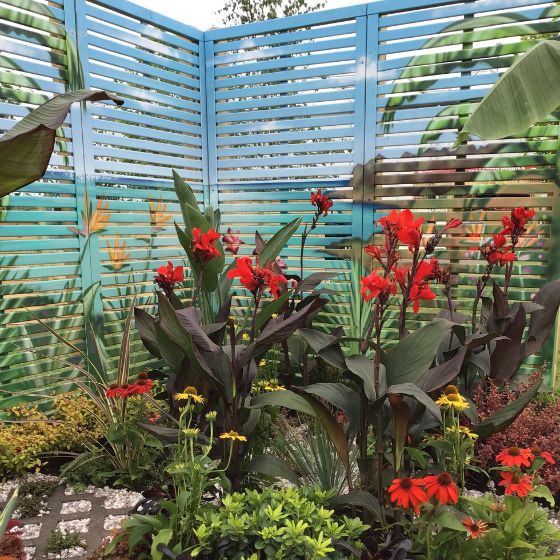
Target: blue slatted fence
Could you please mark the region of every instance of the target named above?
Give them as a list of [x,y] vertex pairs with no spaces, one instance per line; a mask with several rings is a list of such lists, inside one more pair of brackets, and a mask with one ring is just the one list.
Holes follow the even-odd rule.
[[[305,273],[332,268],[342,274],[329,284],[341,292],[320,321],[326,327],[360,321],[361,309],[352,306],[349,257],[357,245],[375,235],[374,220],[392,208],[410,207],[431,225],[444,223],[451,215],[463,218],[465,227],[446,238],[441,255],[460,274],[457,293],[465,309],[473,295],[473,278],[482,268],[476,246],[498,226],[500,216],[513,206],[526,205],[539,211],[511,283],[516,298],[526,301],[551,275],[553,214],[560,212],[554,164],[558,141],[558,122],[553,116],[510,141],[470,142],[453,153],[449,148],[467,115],[514,59],[541,38],[558,34],[560,9],[555,3],[532,0],[477,0],[466,2],[443,0],[389,0],[224,29],[200,31],[121,0],[0,0],[0,130],[8,129],[27,112],[56,93],[85,87],[107,89],[125,98],[124,107],[103,103],[74,108],[66,121],[45,178],[0,202],[0,407],[8,406],[10,393],[31,394],[46,386],[59,390],[73,370],[55,359],[72,355],[36,324],[24,306],[37,311],[48,323],[83,347],[87,317],[97,317],[91,329],[105,332],[111,367],[114,363],[123,319],[135,292],[142,306],[154,305],[153,270],[170,259],[176,264],[182,260],[172,221],[182,219],[172,188],[171,169],[176,169],[204,201],[222,209],[222,229],[238,230],[244,242],[239,254],[251,254],[256,228],[266,237],[296,216],[311,217],[310,192],[320,187],[335,199],[333,211],[309,238],[305,256]],[[281,255],[289,269],[298,270],[300,230]],[[148,356],[134,339],[134,368],[144,367]],[[417,318],[427,320],[439,310],[427,304]]]

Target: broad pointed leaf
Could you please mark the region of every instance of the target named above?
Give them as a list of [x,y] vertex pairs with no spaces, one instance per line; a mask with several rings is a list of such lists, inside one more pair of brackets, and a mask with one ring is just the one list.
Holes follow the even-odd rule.
[[466,122],[457,139],[456,145],[466,140],[471,134],[484,139],[497,139],[523,132],[535,122],[541,121],[560,105],[560,41],[553,39],[540,42],[516,60],[495,84]]
[[0,198],[16,190],[41,178],[47,169],[54,147],[57,129],[62,125],[73,103],[84,101],[93,101],[110,100],[118,105],[122,105],[124,101],[115,95],[102,90],[78,90],[57,95],[31,112],[0,138]]
[[284,461],[278,457],[266,455],[256,455],[249,463],[246,468],[247,472],[256,472],[277,478],[285,479],[293,483],[294,485],[298,486],[302,483],[294,470]]
[[501,410],[483,421],[473,426],[473,431],[478,434],[480,438],[484,439],[495,433],[502,431],[510,425],[519,415],[527,405],[537,394],[539,389],[542,384],[542,379],[531,387],[523,394],[514,401],[509,404]]
[[443,339],[449,332],[453,324],[445,319],[434,319],[432,322],[408,335],[397,343],[388,353],[386,361],[387,384],[404,383],[416,383],[431,366]]
[[274,262],[277,257],[300,225],[302,219],[301,217],[294,220],[283,227],[277,232],[274,235],[265,245],[259,255],[260,265],[264,267]]

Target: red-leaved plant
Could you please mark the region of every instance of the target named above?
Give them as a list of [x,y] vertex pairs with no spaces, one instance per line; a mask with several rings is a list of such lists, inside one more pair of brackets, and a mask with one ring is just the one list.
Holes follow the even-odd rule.
[[[496,456],[501,450],[506,449],[514,442],[520,447],[536,453],[547,453],[554,457],[560,457],[560,434],[558,430],[560,423],[560,399],[554,395],[531,401],[512,424],[502,431],[494,434],[476,445],[476,455],[482,467],[488,469],[496,465]],[[483,420],[489,417],[513,402],[529,389],[541,381],[543,371],[535,371],[525,383],[518,384],[506,383],[501,389],[491,382],[487,387],[480,386],[474,391],[473,399],[477,407],[479,417]],[[543,483],[547,485],[553,494],[560,494],[560,470],[557,464],[548,461],[545,456],[545,462],[540,473]]]

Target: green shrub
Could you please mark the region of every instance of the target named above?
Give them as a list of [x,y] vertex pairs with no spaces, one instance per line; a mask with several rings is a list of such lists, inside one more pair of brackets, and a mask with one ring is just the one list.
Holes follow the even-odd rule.
[[53,400],[54,412],[49,418],[36,405],[24,404],[9,409],[10,419],[18,423],[8,421],[0,423],[0,477],[20,475],[30,471],[38,471],[45,463],[42,455],[57,451],[83,451],[87,442],[101,436],[95,414],[95,407],[88,397],[69,393],[55,396]]
[[199,516],[200,524],[193,530],[199,543],[192,552],[193,557],[210,552],[220,543],[220,558],[238,560],[256,554],[256,558],[295,559],[315,560],[320,558],[343,559],[349,557],[348,548],[337,548],[340,540],[359,551],[363,548],[359,538],[368,527],[360,519],[337,515],[327,506],[333,494],[315,489],[276,489],[270,488],[264,491],[252,490],[226,495],[218,509],[204,509]]

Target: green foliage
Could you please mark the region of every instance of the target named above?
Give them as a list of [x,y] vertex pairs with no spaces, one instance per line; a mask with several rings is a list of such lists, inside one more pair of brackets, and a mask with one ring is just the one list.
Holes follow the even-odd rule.
[[322,8],[327,4],[324,2],[318,2],[310,3],[306,0],[227,0],[223,7],[217,13],[222,16],[223,25],[232,25],[249,23],[304,13],[314,11]]
[[263,491],[250,490],[225,496],[219,509],[204,509],[195,532],[199,544],[190,553],[196,558],[205,552],[217,559],[216,550],[220,544],[220,558],[238,560],[256,553],[256,558],[297,559],[316,560],[321,558],[344,559],[349,557],[348,551],[340,547],[339,540],[347,543],[358,557],[362,548],[360,536],[368,527],[357,518],[339,517],[329,507],[330,493],[311,488],[301,489],[289,488],[279,490],[271,488]]
[[10,498],[4,508],[0,513],[0,542],[2,542],[10,520],[16,507],[19,495],[19,490],[17,487],[13,492]]
[[[480,560],[493,560],[497,558],[512,560],[526,560],[538,558],[558,558],[551,554],[560,539],[560,531],[548,520],[548,512],[534,502],[522,500],[516,497],[508,496],[501,500],[490,494],[479,497],[461,497],[460,508],[464,514],[476,520],[480,520],[487,524],[488,528],[480,537],[475,539],[465,538],[465,530],[460,522],[458,526],[450,522],[449,515],[442,516],[437,524],[439,528],[433,546],[438,552],[438,560],[457,560],[461,558],[476,558]],[[417,546],[420,553],[418,558],[425,558],[421,552],[423,545]]]
[[55,528],[49,536],[47,543],[47,552],[54,554],[58,554],[67,549],[83,546],[84,542],[80,534],[76,532],[64,532]]
[[[300,477],[300,484],[308,484],[326,491],[334,490],[337,494],[341,492],[347,480],[345,470],[329,437],[322,425],[316,421],[298,422],[283,418],[278,418],[275,431],[269,442],[270,448],[274,455],[285,460]],[[350,461],[352,465],[356,465],[357,449],[353,445],[350,451]]]
[[84,450],[89,442],[101,436],[100,427],[95,414],[95,408],[90,400],[85,396],[72,393],[66,393],[53,397],[54,414],[48,418],[36,405],[24,404],[9,409],[9,418],[0,424],[0,476],[19,475],[28,471],[37,470],[45,464],[43,454],[61,451],[79,452]]

